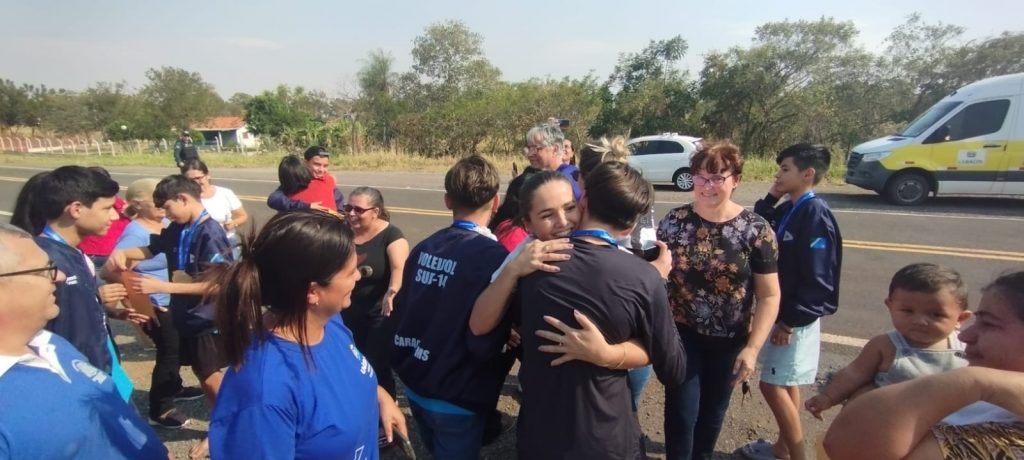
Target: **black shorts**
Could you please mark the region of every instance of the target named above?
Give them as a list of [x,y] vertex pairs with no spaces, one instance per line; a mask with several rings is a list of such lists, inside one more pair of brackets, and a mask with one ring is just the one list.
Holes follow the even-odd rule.
[[181,335],[180,362],[181,366],[191,366],[195,374],[201,381],[228,366],[227,362],[222,353],[223,348],[221,334],[208,333],[197,336]]

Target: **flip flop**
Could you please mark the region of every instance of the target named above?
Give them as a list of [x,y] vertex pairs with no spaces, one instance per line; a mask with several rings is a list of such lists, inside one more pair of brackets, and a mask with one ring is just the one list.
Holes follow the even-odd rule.
[[751,460],[789,460],[776,457],[772,449],[772,444],[764,439],[759,439],[742,446],[734,452],[745,458]]

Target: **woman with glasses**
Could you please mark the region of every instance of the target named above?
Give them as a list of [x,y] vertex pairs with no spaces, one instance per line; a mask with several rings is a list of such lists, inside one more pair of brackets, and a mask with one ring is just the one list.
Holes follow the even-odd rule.
[[406,420],[392,397],[379,386],[372,370],[338,314],[351,306],[353,291],[360,277],[352,235],[344,221],[325,213],[307,210],[278,214],[244,244],[241,262],[217,267],[216,284],[221,287],[217,301],[218,325],[223,335],[225,357],[229,365],[210,421],[210,453],[212,458],[260,458],[289,459],[353,458],[378,459],[378,425],[383,425],[386,439],[392,439],[396,431],[407,438]]
[[741,181],[743,162],[738,146],[726,142],[704,146],[691,159],[690,166],[694,174],[694,201],[671,210],[662,220],[657,231],[658,239],[666,243],[672,255],[672,267],[668,280],[669,298],[677,328],[687,355],[686,377],[682,385],[666,388],[665,419],[666,451],[668,459],[703,459],[712,456],[734,386],[747,380],[753,373],[758,354],[776,318],[780,297],[777,273],[777,245],[773,231],[767,221],[733,201],[731,196]]
[[237,195],[230,189],[214,185],[212,183],[207,165],[199,159],[185,161],[181,169],[181,174],[199,185],[201,189],[201,200],[209,215],[222,226],[235,253],[236,261],[239,255],[237,246],[239,242],[236,232],[237,228],[248,221],[248,215]]
[[390,352],[393,342],[395,323],[389,319],[393,308],[393,299],[402,285],[402,272],[409,253],[409,245],[400,229],[390,223],[390,218],[380,191],[371,187],[358,187],[349,195],[347,204],[343,206],[343,211],[352,231],[362,279],[356,285],[352,295],[352,306],[342,312],[344,323],[353,333],[357,347],[364,353],[376,372],[380,384],[394,398],[396,391],[390,363]]

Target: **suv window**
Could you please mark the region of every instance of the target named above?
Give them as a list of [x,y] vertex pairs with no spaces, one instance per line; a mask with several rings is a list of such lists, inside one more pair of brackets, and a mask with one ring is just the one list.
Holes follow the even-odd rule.
[[1008,111],[1010,100],[1003,99],[976,103],[966,107],[946,122],[944,126],[939,128],[935,134],[945,131],[944,139],[939,139],[938,142],[961,140],[997,132],[1001,129]]

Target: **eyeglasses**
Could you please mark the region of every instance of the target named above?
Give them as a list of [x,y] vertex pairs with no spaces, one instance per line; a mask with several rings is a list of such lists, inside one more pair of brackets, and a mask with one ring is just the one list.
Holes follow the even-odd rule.
[[532,151],[535,152],[542,150],[551,146],[547,145],[527,145],[526,150],[528,152]]
[[358,215],[361,215],[370,210],[376,209],[376,207],[364,208],[352,205],[347,204],[343,206],[343,211],[346,213],[354,213]]
[[55,262],[50,260],[45,267],[33,269],[14,272],[0,274],[0,277],[8,277],[24,275],[35,275],[47,277],[54,282],[57,280],[59,270]]
[[696,186],[701,186],[701,187],[709,185],[709,184],[716,187],[722,186],[727,179],[733,175],[724,176],[720,175],[716,175],[708,177],[703,176],[699,175],[693,175],[693,181]]
[[206,179],[209,175],[200,175],[202,176],[188,177],[186,176],[189,180],[197,183],[201,182]]

